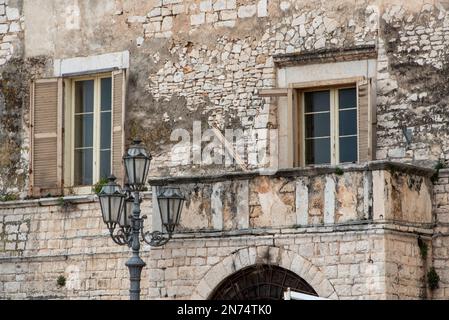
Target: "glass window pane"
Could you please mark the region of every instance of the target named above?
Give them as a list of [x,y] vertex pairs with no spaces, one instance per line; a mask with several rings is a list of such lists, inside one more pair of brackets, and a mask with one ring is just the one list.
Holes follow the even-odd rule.
[[93,185],[92,179],[93,163],[93,149],[81,149],[79,150],[75,150],[75,157],[74,162],[75,172],[74,176],[75,180],[75,185],[79,186],[86,185]]
[[327,164],[331,162],[330,147],[330,138],[321,138],[319,139],[312,139],[306,140],[305,146],[306,162],[307,165],[312,164]]
[[112,100],[112,89],[111,78],[105,78],[101,79],[101,111],[104,111],[111,110]]
[[101,115],[101,140],[100,144],[101,144],[100,148],[103,149],[110,149],[111,147],[111,137],[112,133],[111,128],[111,112],[102,112]]
[[93,112],[94,100],[94,80],[89,80],[85,81],[79,81],[75,82],[75,113],[86,113]]
[[110,176],[111,172],[111,151],[109,150],[105,151],[101,151],[100,154],[100,178],[106,178]]
[[330,136],[330,113],[319,113],[317,114],[313,114],[305,115],[305,138],[313,137],[317,137]]
[[340,162],[356,162],[357,160],[357,137],[342,137],[344,138],[340,138],[340,144],[339,148],[340,158]]
[[328,90],[326,91],[306,92],[305,95],[305,112],[307,113],[311,112],[328,111],[330,110],[330,91]]
[[351,110],[345,110],[339,111],[339,134],[340,136],[347,135],[356,135],[357,133],[357,112],[356,108]]
[[356,89],[354,88],[349,88],[347,89],[340,89],[339,92],[339,109],[355,108],[357,105],[356,93]]
[[75,115],[75,148],[84,148],[93,146],[93,114],[83,114],[79,115]]

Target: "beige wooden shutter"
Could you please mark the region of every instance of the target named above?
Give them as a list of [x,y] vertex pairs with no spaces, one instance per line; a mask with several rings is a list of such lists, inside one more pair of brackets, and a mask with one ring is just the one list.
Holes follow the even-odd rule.
[[[300,128],[298,122],[298,91],[292,87],[288,88],[281,88],[263,89],[259,90],[258,95],[261,97],[277,98],[277,114],[278,136],[278,163],[280,168],[290,168],[299,165],[300,161]],[[287,107],[280,107],[281,104]]]
[[63,97],[63,83],[61,78],[56,78],[52,79],[44,79],[33,81],[30,89],[31,113],[31,160],[30,183],[30,193],[34,196],[44,196],[50,194],[53,196],[62,194],[63,176],[63,156],[62,152],[63,148],[63,109],[62,105]]
[[298,101],[298,90],[289,87],[288,92],[288,114],[290,115],[288,121],[288,133],[287,137],[288,143],[291,149],[287,154],[288,158],[288,162],[290,166],[297,167],[301,166],[302,158],[302,150],[303,146],[302,142],[302,130],[300,118],[301,111],[299,108],[301,107]]
[[113,120],[112,145],[112,172],[117,178],[117,182],[123,183],[124,179],[124,169],[122,163],[122,158],[124,154],[125,136],[124,124],[125,120],[125,110],[126,88],[126,74],[124,70],[115,71],[112,76],[113,100],[113,109],[112,116]]
[[372,79],[366,79],[358,81],[357,85],[358,105],[358,158],[359,162],[365,162],[374,160],[375,156],[375,152],[374,148],[376,120],[375,107],[372,101],[372,85],[371,87]]

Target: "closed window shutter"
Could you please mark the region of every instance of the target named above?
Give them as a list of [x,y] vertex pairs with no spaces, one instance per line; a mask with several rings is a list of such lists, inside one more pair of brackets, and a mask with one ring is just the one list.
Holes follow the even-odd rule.
[[32,196],[43,196],[49,194],[53,196],[62,194],[63,176],[62,177],[63,164],[62,154],[63,142],[63,114],[62,101],[63,83],[61,78],[56,79],[44,79],[33,81],[31,87],[31,162],[30,189]]
[[292,88],[274,88],[270,89],[263,89],[259,90],[258,95],[261,97],[266,97],[274,99],[286,99],[286,108],[279,108],[279,100],[272,100],[271,104],[277,105],[277,126],[279,131],[278,134],[278,163],[280,168],[289,168],[295,166],[299,161],[299,148],[294,147],[298,142],[298,128],[296,123],[297,111],[297,91]]
[[112,150],[112,172],[117,178],[117,182],[124,182],[124,169],[122,163],[122,158],[124,154],[125,134],[124,126],[125,116],[126,85],[126,75],[124,69],[119,71],[115,71],[112,76],[113,98],[113,115]]
[[365,79],[358,82],[357,86],[358,104],[358,157],[359,162],[365,162],[374,160],[375,156],[374,148],[376,121],[374,106],[372,102],[372,79]]

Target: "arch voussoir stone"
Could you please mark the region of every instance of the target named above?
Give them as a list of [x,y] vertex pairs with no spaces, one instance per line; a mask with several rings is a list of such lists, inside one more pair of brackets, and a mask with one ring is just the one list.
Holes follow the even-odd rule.
[[214,288],[210,288],[210,287],[204,279],[203,279],[197,287],[194,293],[191,298],[195,300],[206,299],[207,299],[208,296],[213,289]]
[[293,259],[292,256],[289,251],[285,250],[282,250],[281,253],[280,262],[281,260],[281,265],[285,266],[286,269],[290,270],[291,268],[292,263]]
[[221,262],[214,267],[212,268],[216,271],[214,272],[209,272],[205,274],[204,280],[209,288],[214,288],[221,282],[223,278],[222,277],[223,274],[227,274],[227,270]]
[[236,265],[233,256],[229,256],[227,257],[221,261],[221,263],[223,266],[227,274],[231,274],[235,272],[236,270]]
[[197,286],[191,297],[193,300],[198,298],[207,299],[218,285],[229,276],[240,270],[254,265],[259,263],[276,265],[293,272],[310,284],[320,297],[335,299],[339,298],[332,284],[321,270],[296,252],[282,248],[271,246],[254,246],[241,249],[231,255],[226,257],[210,268]]

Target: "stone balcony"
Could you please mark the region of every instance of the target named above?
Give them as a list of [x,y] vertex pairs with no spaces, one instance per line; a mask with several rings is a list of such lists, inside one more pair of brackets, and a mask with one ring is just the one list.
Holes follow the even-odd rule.
[[[183,211],[178,232],[185,233],[202,231],[206,232],[237,233],[254,232],[272,229],[298,229],[307,227],[334,226],[377,223],[396,223],[402,225],[429,228],[432,222],[432,184],[430,180],[433,170],[415,166],[385,161],[376,161],[361,165],[352,164],[340,167],[326,166],[308,168],[281,170],[272,175],[262,175],[257,172],[235,173],[222,175],[151,179],[150,183],[153,187],[153,203],[156,186],[177,185],[183,190],[187,198]],[[153,225],[156,230],[160,224],[159,214],[153,209]]]

